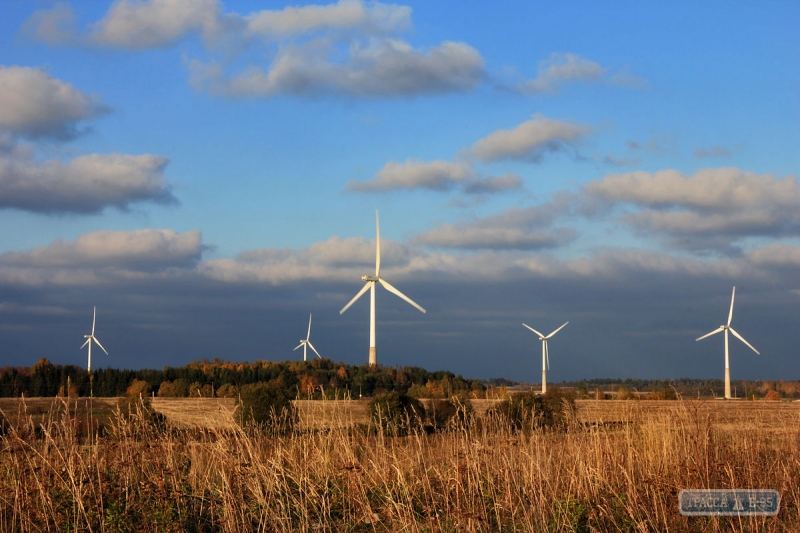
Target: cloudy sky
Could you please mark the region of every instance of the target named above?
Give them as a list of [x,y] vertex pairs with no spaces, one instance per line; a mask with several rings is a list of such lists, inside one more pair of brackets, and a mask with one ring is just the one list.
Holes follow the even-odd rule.
[[339,314],[374,268],[376,210],[380,212],[383,276],[428,311],[425,315],[381,288],[378,293],[378,362],[450,370],[472,378],[505,377],[533,382],[540,378],[541,344],[522,322],[547,333],[570,321],[550,343],[552,381],[600,377],[723,378],[723,337],[694,340],[726,321],[733,286],[737,286],[733,327],[761,352],[760,357],[732,338],[731,361],[733,379],[800,379],[800,34],[797,2],[557,2],[417,2],[393,4],[352,0],[315,4],[222,0],[12,1],[4,3],[0,31],[0,365],[30,365],[42,356],[58,363],[86,364],[81,345],[91,326],[92,306],[98,307],[97,335],[111,356],[99,355],[94,366],[162,368],[204,358],[289,360],[313,313],[312,341],[323,356],[357,365],[368,361],[368,297]]

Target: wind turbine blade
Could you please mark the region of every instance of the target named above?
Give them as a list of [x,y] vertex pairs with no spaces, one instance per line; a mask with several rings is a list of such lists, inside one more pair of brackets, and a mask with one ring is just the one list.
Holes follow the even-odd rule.
[[379,219],[378,212],[376,209],[376,273],[376,277],[380,277],[380,260],[381,256],[380,251],[380,242],[379,223]]
[[93,337],[87,337],[87,339],[85,343],[79,348],[81,349],[85,347],[85,346],[91,342],[91,338]]
[[377,280],[388,290],[394,294],[401,298],[410,304],[415,307],[423,313],[426,313],[426,310],[409,298],[402,293],[388,282],[382,279]]
[[292,350],[295,351],[301,347],[302,347],[304,343],[301,342],[297,347]]
[[732,319],[733,310],[734,304],[735,290],[735,286],[733,287],[731,303],[727,325],[730,326]]
[[547,369],[549,370],[550,369],[549,356],[549,348],[546,340],[544,340],[545,352]]
[[696,341],[698,341],[708,337],[719,332],[723,331],[726,327],[721,326],[720,327],[713,331],[708,333],[707,334],[696,339]]
[[109,355],[105,348],[102,345],[97,338],[93,337],[92,338],[95,342],[106,354],[107,355]]
[[369,280],[365,285],[355,296],[351,301],[340,310],[340,314],[344,313],[347,309],[365,293],[370,287],[373,282]]
[[95,330],[96,316],[96,305],[94,308],[93,317],[93,321],[92,330],[91,334],[94,335]]
[[308,340],[310,338],[310,334],[311,324],[312,315],[310,314],[309,320],[308,331],[306,340]]
[[521,324],[536,334],[541,338],[544,338],[544,335],[539,332],[531,327],[524,323]]
[[568,321],[561,326],[555,330],[546,337],[548,339],[552,337],[559,331],[569,323]]
[[741,341],[750,348],[757,354],[760,355],[760,353],[732,328],[729,328],[730,332]]
[[322,357],[319,353],[310,342],[308,342],[308,346],[312,349],[319,358],[323,358]]

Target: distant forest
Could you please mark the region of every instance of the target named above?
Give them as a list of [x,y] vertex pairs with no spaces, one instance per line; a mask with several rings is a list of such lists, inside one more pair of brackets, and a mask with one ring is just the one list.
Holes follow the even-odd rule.
[[[91,394],[102,397],[150,395],[161,397],[236,397],[241,386],[256,383],[268,383],[286,390],[296,397],[313,399],[370,396],[382,392],[398,391],[420,398],[445,398],[455,394],[478,398],[504,398],[514,390],[539,388],[500,378],[485,380],[466,379],[449,371],[430,372],[418,367],[355,366],[324,359],[276,362],[266,361],[245,362],[197,361],[182,367],[166,367],[162,369],[129,370],[108,368],[95,370],[91,379],[83,368],[72,365],[55,365],[42,357],[33,367],[0,367],[0,397],[21,397],[87,396]],[[578,397],[605,399],[649,398],[666,399],[723,396],[723,380],[683,379],[670,380],[622,379],[595,379],[549,384],[575,390]],[[744,398],[800,398],[800,381],[752,381],[734,380],[732,386],[738,396]]]

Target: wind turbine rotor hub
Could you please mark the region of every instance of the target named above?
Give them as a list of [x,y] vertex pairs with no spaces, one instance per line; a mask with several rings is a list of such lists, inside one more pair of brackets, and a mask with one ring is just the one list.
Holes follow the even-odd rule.
[[372,282],[376,282],[379,281],[380,278],[377,276],[363,275],[361,279],[362,279],[362,281]]

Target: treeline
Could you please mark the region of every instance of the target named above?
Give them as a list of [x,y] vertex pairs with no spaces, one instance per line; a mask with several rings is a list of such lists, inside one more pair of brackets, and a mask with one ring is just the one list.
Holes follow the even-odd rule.
[[477,380],[469,380],[447,371],[430,372],[418,367],[355,366],[324,359],[279,362],[263,361],[248,362],[198,361],[182,367],[166,367],[162,370],[147,369],[129,370],[108,368],[95,370],[91,378],[85,369],[72,365],[56,365],[43,358],[32,367],[5,367],[0,370],[0,397],[20,397],[87,396],[91,394],[102,397],[145,394],[166,397],[223,397],[236,396],[241,386],[258,383],[269,383],[280,387],[296,397],[309,398],[341,398],[349,395],[353,398],[394,391],[410,394],[419,398],[445,398],[457,393],[464,393],[475,399],[502,393],[505,387],[496,388]]
[[[614,397],[626,398],[643,397],[651,397],[661,399],[673,399],[679,396],[685,398],[724,397],[724,379],[697,379],[685,378],[666,380],[642,379],[605,379],[584,380],[573,382],[563,382],[562,386],[571,387],[577,389],[580,397],[597,397],[599,393],[614,393]],[[771,399],[776,397],[783,398],[800,398],[800,381],[754,380],[731,380],[731,392],[740,398],[766,398],[769,394]]]

